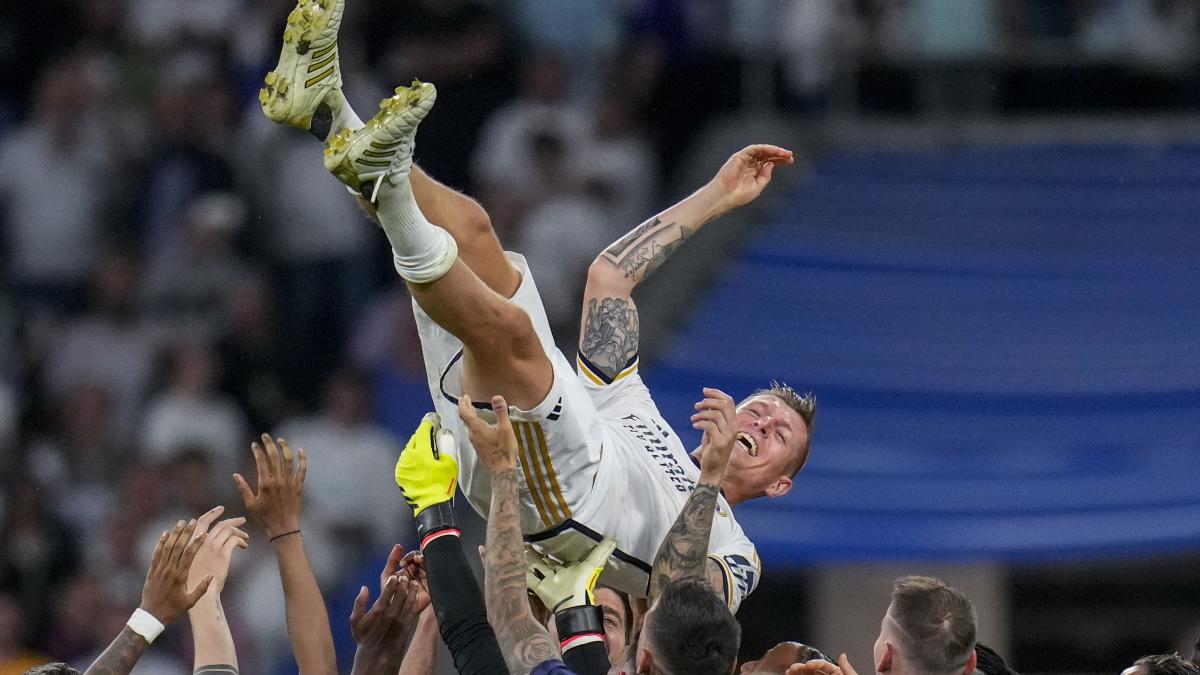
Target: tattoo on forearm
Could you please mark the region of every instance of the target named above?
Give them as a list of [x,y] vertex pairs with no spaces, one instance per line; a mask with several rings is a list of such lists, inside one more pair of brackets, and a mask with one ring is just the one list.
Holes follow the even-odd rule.
[[515,469],[495,473],[492,479],[493,497],[488,521],[486,551],[484,563],[486,600],[489,620],[506,659],[509,671],[517,675],[528,673],[537,665],[547,660],[559,657],[557,646],[550,638],[548,632],[534,620],[526,600],[525,561],[520,531],[517,481]]
[[637,352],[639,339],[639,316],[631,298],[607,297],[601,299],[589,298],[580,346],[582,355],[611,379],[621,372]]
[[609,247],[602,255],[623,271],[625,278],[639,282],[656,270],[696,231],[673,222],[665,223],[656,217],[639,226]]
[[202,666],[194,670],[194,675],[238,675],[239,671],[236,666],[228,664],[213,664]]
[[128,675],[141,656],[149,645],[144,638],[126,626],[118,636],[87,670],[84,675]]
[[665,582],[691,577],[704,579],[712,522],[720,487],[715,485],[697,484],[660,546],[653,565],[649,593],[651,598],[656,598]]

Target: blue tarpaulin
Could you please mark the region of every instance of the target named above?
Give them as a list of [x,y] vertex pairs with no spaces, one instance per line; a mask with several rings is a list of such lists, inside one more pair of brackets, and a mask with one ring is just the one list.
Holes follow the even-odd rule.
[[717,386],[738,397],[774,378],[814,391],[820,401],[811,459],[788,496],[739,506],[737,515],[769,565],[799,565],[822,561],[909,558],[1036,560],[1143,554],[1200,548],[1200,145],[1048,146],[859,152],[829,156],[723,271],[715,291],[701,299],[672,349],[645,377],[661,408],[686,440],[698,441],[687,420],[702,386]]

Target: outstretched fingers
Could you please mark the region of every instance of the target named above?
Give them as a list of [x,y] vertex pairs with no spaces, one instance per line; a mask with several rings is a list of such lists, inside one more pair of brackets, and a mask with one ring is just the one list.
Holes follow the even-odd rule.
[[263,433],[261,437],[268,466],[269,475],[276,478],[284,478],[288,477],[284,473],[283,461],[280,451],[273,438],[268,434]]

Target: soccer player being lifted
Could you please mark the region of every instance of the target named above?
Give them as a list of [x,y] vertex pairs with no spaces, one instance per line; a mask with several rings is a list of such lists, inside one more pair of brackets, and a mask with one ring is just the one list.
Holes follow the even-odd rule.
[[[417,125],[432,109],[437,93],[431,84],[415,83],[383,101],[377,114],[364,124],[351,109],[340,89],[337,36],[344,0],[302,0],[289,17],[279,64],[267,77],[259,99],[269,119],[308,131],[325,143],[324,166],[366,202],[392,244],[395,267],[412,293],[431,395],[442,423],[467,439],[456,409],[459,399],[468,399],[487,417],[493,394],[507,398],[520,446],[521,527],[527,540],[561,561],[581,560],[606,534],[618,542],[602,580],[637,597],[646,596],[652,559],[699,477],[699,469],[658,410],[638,373],[639,318],[630,293],[702,226],[759,196],[777,166],[793,163],[792,152],[772,145],[753,145],[732,156],[705,187],[638,227],[602,252],[588,270],[577,371],[556,348],[533,276],[521,256],[504,252],[483,209],[475,201],[434,181],[412,162]],[[706,389],[692,422],[718,421],[738,427],[738,443],[723,485],[709,547],[709,578],[732,610],[756,587],[760,570],[755,550],[728,508],[753,497],[786,495],[807,456],[815,401],[779,384],[738,402],[716,389]],[[459,483],[472,506],[486,517],[491,495],[490,477],[471,452],[460,456]],[[425,509],[428,518],[437,518],[439,509]]]

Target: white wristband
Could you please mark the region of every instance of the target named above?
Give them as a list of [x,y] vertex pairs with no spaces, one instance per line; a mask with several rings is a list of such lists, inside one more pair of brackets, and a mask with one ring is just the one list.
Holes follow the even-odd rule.
[[148,644],[151,643],[164,631],[165,627],[158,619],[148,612],[138,607],[127,622],[127,626],[146,640]]

